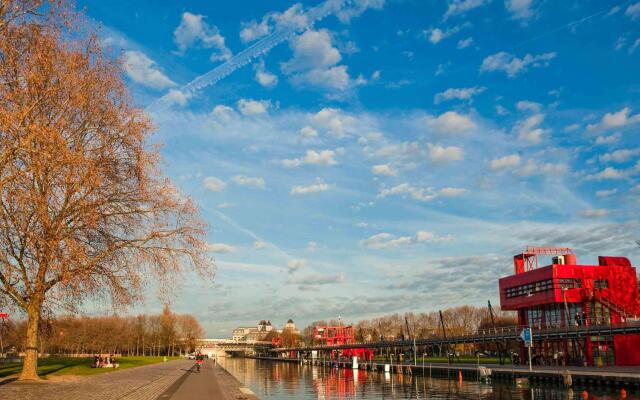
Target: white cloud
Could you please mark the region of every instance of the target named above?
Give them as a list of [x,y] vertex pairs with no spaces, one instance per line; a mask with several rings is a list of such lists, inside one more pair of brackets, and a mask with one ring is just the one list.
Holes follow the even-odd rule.
[[547,175],[556,176],[561,175],[567,172],[568,168],[566,164],[560,163],[540,163],[534,160],[529,159],[527,163],[517,170],[517,173],[521,176]]
[[598,157],[601,162],[610,162],[623,163],[640,154],[640,149],[620,149],[610,153],[606,153]]
[[300,3],[296,3],[287,9],[285,12],[281,13],[275,12],[270,14],[271,18],[276,24],[277,28],[290,27],[296,28],[300,29],[308,25],[309,22],[302,6]]
[[258,240],[259,241],[254,241],[253,245],[254,249],[259,250],[266,248],[268,245],[268,243],[264,241]]
[[517,19],[524,20],[529,18],[533,16],[534,14],[533,10],[531,9],[533,0],[506,0],[505,5],[506,9],[511,13],[513,19]]
[[443,188],[438,191],[438,195],[442,197],[459,197],[467,193],[468,191],[467,189],[461,188],[450,187],[446,187],[444,188]]
[[589,209],[581,212],[580,211],[580,216],[587,218],[601,218],[606,216],[609,215],[609,211],[605,209]]
[[510,113],[506,108],[499,104],[495,106],[496,114],[503,116],[507,115]]
[[179,53],[183,54],[188,48],[200,45],[205,48],[212,48],[216,50],[210,57],[212,61],[228,60],[232,55],[231,51],[225,46],[225,39],[220,33],[217,27],[208,25],[205,21],[205,17],[202,15],[193,14],[189,12],[184,12],[180,23],[174,32],[174,40],[178,47]]
[[435,145],[428,142],[427,155],[430,161],[435,164],[445,164],[453,162],[462,160],[464,157],[464,153],[462,148],[455,146],[450,146],[446,147],[439,145]]
[[311,184],[307,186],[303,186],[297,185],[292,187],[290,194],[295,195],[301,195],[306,194],[323,192],[329,190],[329,185],[319,178],[317,178],[315,183]]
[[588,131],[600,131],[615,128],[620,128],[636,123],[640,122],[640,114],[630,115],[631,111],[630,107],[626,107],[617,112],[607,113],[602,117],[600,122],[596,124],[590,124],[586,127]]
[[292,259],[287,262],[288,273],[293,273],[305,267],[306,267],[306,260],[304,259]]
[[608,180],[606,179],[615,180],[624,179],[627,175],[626,171],[620,170],[613,167],[606,167],[605,169],[595,174],[587,176],[587,179],[596,180]]
[[471,37],[467,37],[469,38],[459,40],[457,45],[457,49],[464,49],[468,47],[473,43],[473,38]]
[[233,246],[227,244],[221,243],[211,243],[207,245],[207,250],[214,253],[231,253],[235,252],[236,248]]
[[381,165],[377,165],[373,166],[371,170],[373,174],[378,175],[393,176],[397,176],[397,172],[391,165],[387,164],[379,164]]
[[437,237],[434,233],[427,231],[418,231],[414,236],[404,236],[396,237],[390,233],[384,232],[372,236],[362,241],[361,244],[366,247],[372,249],[392,249],[400,247],[413,245],[426,242],[437,242],[450,241],[454,238],[450,235],[443,237]]
[[225,209],[234,208],[235,206],[235,204],[226,202],[218,205],[217,208],[221,209]]
[[231,179],[237,184],[243,186],[250,186],[255,187],[261,189],[265,189],[265,180],[260,177],[250,177],[242,175],[236,175]]
[[539,125],[544,121],[545,115],[541,113],[539,113],[526,118],[526,119],[518,121],[514,127],[513,130],[518,136],[520,140],[536,144],[540,143],[549,130],[541,128]]
[[526,54],[523,58],[519,58],[512,54],[505,52],[500,52],[486,57],[483,61],[480,68],[480,72],[504,71],[509,78],[513,78],[522,72],[526,71],[529,66],[536,68],[547,67],[551,60],[555,58],[556,54],[555,52],[551,52],[537,55]]
[[375,9],[377,10],[382,9],[385,3],[385,0],[354,0],[356,1],[347,2],[347,5],[340,10],[336,15],[342,23],[349,23],[351,19],[360,15],[368,9]]
[[462,14],[470,10],[477,8],[486,4],[492,0],[452,0],[449,4],[446,12],[444,16],[445,20],[446,19],[451,16]]
[[323,108],[312,117],[313,124],[318,128],[325,130],[335,137],[341,137],[345,136],[349,128],[355,121],[353,117],[343,114],[340,109],[330,108]]
[[618,189],[611,189],[607,190],[600,190],[596,191],[596,196],[600,198],[604,198],[609,197],[617,193],[618,191]]
[[489,166],[492,171],[495,171],[507,169],[511,169],[516,167],[520,164],[521,160],[520,156],[516,154],[505,156],[500,158],[494,159],[490,161]]
[[443,135],[448,134],[459,134],[466,133],[476,128],[476,125],[468,116],[462,115],[454,111],[448,111],[435,118],[431,117],[426,119],[427,124],[433,128],[438,133]]
[[406,182],[390,188],[381,190],[377,197],[383,198],[389,196],[394,196],[398,195],[402,196],[407,195],[411,197],[412,199],[424,202],[428,202],[440,197],[458,197],[467,193],[467,190],[462,188],[447,187],[439,190],[435,190],[430,188],[420,188],[412,186]]
[[319,248],[319,244],[317,242],[313,241],[309,241],[307,244],[306,250],[310,252],[314,252]]
[[204,184],[204,188],[209,191],[217,193],[224,191],[226,187],[226,183],[222,180],[216,177],[210,176],[211,177],[206,177],[203,182]]
[[462,88],[450,88],[443,92],[437,93],[434,97],[434,103],[437,104],[441,103],[442,101],[446,101],[454,99],[465,100],[470,100],[475,96],[482,93],[486,90],[486,87],[474,86],[476,87]]
[[124,54],[123,67],[127,75],[134,81],[148,87],[155,89],[162,89],[176,85],[175,83],[159,70],[157,64],[142,52],[136,51],[126,51]]
[[621,9],[621,7],[617,5],[613,7],[612,7],[608,13],[606,14],[605,14],[604,18],[607,18],[612,16],[619,12]]
[[451,62],[448,62],[439,64],[438,65],[434,73],[435,76],[439,76],[445,74],[445,71],[446,73],[448,68],[451,64]]
[[628,6],[625,12],[625,15],[634,21],[639,18],[640,18],[640,2],[638,2]]
[[249,99],[240,99],[237,104],[238,109],[243,115],[248,116],[256,115],[265,114],[270,107],[271,106],[271,102],[267,100],[261,100],[261,101]]
[[177,89],[170,89],[168,93],[165,96],[166,101],[170,104],[175,104],[181,107],[185,107],[192,95],[191,93],[185,93]]
[[626,46],[627,42],[627,38],[623,36],[619,37],[618,37],[614,45],[614,49],[617,51],[621,50],[622,49]]
[[232,119],[237,115],[235,111],[231,107],[224,105],[217,105],[212,109],[212,114],[215,118],[224,122],[228,122]]
[[311,286],[326,285],[333,285],[346,282],[346,278],[345,274],[341,272],[341,273],[327,275],[317,274],[310,274],[302,276],[294,276],[287,280],[287,283],[301,285],[298,287],[303,288]]
[[309,126],[305,126],[299,130],[299,134],[304,138],[314,138],[318,136],[318,131],[313,128]]
[[384,189],[379,193],[378,197],[384,197],[396,195],[408,195],[412,198],[416,200],[426,202],[434,200],[438,196],[434,191],[430,189],[413,187],[407,183],[403,183],[388,189]]
[[639,47],[640,49],[640,38],[637,38],[631,46],[629,47],[628,52],[629,54],[633,54]]
[[579,128],[580,130],[581,125],[577,123],[575,123],[567,126],[562,130],[565,132],[573,132],[578,130]]
[[301,4],[296,3],[282,13],[278,12],[271,12],[264,16],[260,22],[253,20],[247,23],[241,23],[242,28],[240,32],[240,37],[243,42],[248,42],[256,40],[271,33],[275,29],[280,29],[290,27],[299,29],[308,25],[308,21]]
[[247,23],[242,23],[242,28],[240,32],[240,37],[243,42],[249,42],[260,38],[269,34],[271,30],[268,19],[264,19],[259,23],[254,20]]
[[290,159],[286,159],[281,162],[283,166],[288,167],[296,167],[307,164],[314,165],[331,166],[337,164],[334,158],[336,154],[336,152],[332,150],[323,150],[319,151],[311,150],[307,150],[305,157]]
[[442,29],[438,28],[433,28],[429,30],[424,30],[421,34],[425,37],[433,44],[437,44],[441,41],[459,32],[463,29],[472,26],[468,23],[464,23],[466,24],[461,24],[447,29],[443,31]]
[[[314,69],[304,73],[295,75],[291,77],[291,82],[295,85],[303,86],[308,85],[320,88],[342,91],[349,88],[351,82],[346,66],[342,65],[323,69]],[[357,81],[353,83],[357,85],[361,82]]]
[[598,136],[595,141],[595,144],[600,145],[607,145],[615,143],[619,141],[621,137],[621,133],[617,133],[607,136]]
[[269,72],[265,69],[265,65],[263,60],[262,60],[254,65],[255,75],[255,80],[262,86],[268,88],[272,88],[276,86],[278,82],[278,77],[274,74]]
[[282,71],[291,77],[291,81],[296,85],[305,85],[342,91],[348,89],[350,85],[350,80],[346,65],[337,65],[342,59],[340,52],[332,44],[332,40],[328,30],[322,29],[320,30],[307,30],[301,35],[295,36],[290,42],[290,46],[293,52],[293,57],[288,61],[281,64]]
[[530,111],[536,113],[540,112],[542,106],[540,103],[524,100],[526,101],[518,101],[516,104],[516,108],[521,111]]
[[403,143],[385,145],[374,152],[373,155],[377,157],[388,157],[409,158],[413,158],[420,155],[422,153],[419,144],[416,142],[401,142]]

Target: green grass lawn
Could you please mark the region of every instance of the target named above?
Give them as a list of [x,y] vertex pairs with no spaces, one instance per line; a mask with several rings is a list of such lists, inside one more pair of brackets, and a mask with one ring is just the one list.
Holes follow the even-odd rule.
[[[46,358],[38,360],[38,372],[39,376],[44,377],[55,375],[92,375],[147,365],[162,362],[164,357],[157,357],[146,356],[142,357],[118,357],[119,369],[107,368],[91,368],[93,358]],[[19,373],[22,367],[21,363],[12,363],[10,364],[0,364],[0,378]],[[168,357],[169,360],[179,359],[177,357]]]

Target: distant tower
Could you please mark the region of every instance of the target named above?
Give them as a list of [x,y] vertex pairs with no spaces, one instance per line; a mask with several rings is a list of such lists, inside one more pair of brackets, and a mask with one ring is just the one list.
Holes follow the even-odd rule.
[[293,320],[291,319],[289,319],[286,324],[285,327],[285,329],[294,331],[296,328]]

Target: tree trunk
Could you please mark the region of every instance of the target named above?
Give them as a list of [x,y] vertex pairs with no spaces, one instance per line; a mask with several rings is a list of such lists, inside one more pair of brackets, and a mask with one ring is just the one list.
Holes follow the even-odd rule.
[[37,373],[38,349],[38,337],[40,313],[40,306],[31,304],[27,308],[27,324],[25,344],[25,356],[22,371],[18,379],[21,380],[35,380],[39,379]]

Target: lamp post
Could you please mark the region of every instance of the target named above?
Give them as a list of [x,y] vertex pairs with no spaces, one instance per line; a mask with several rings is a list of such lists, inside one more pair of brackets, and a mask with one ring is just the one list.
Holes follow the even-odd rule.
[[417,366],[417,351],[416,344],[415,331],[415,327],[414,330],[413,344],[414,358],[414,367]]
[[425,361],[427,354],[427,353],[423,353],[422,366],[423,374],[423,378],[424,376],[425,365]]

